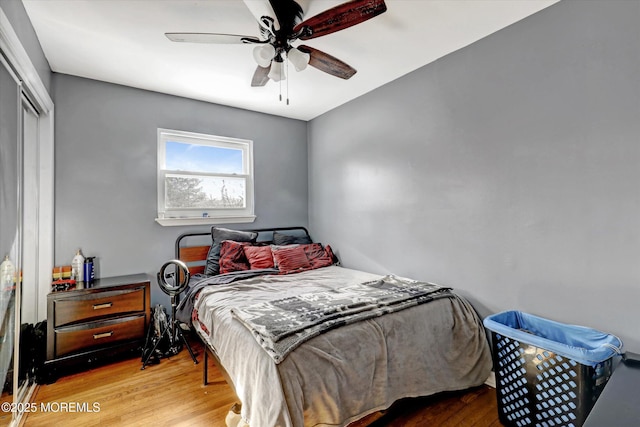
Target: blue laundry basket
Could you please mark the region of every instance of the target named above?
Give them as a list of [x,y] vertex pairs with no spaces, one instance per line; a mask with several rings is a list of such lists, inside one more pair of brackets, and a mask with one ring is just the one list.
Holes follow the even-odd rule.
[[616,336],[581,326],[564,324],[518,311],[505,311],[485,318],[484,326],[491,331],[499,417],[502,424],[508,427],[555,427],[559,426],[581,427],[611,375],[613,357],[622,354],[622,342]]

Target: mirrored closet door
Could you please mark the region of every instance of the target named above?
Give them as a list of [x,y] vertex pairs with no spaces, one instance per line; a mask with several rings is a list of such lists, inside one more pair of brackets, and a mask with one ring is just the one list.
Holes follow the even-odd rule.
[[[21,266],[21,174],[22,154],[19,134],[21,97],[19,80],[0,55],[0,256],[2,260],[0,266],[0,381],[2,385],[2,401],[12,402],[16,389],[14,382],[16,342],[18,337],[16,331],[16,303]],[[11,420],[11,413],[2,413],[2,425]]]
[[16,306],[20,311],[16,317],[20,322],[19,336],[17,341],[19,345],[16,361],[17,371],[17,394],[18,401],[23,401],[31,385],[35,383],[35,334],[34,329],[39,319],[37,314],[38,302],[38,234],[39,230],[38,217],[38,199],[39,163],[38,140],[38,114],[26,94],[21,92],[20,123],[22,150],[21,208],[21,278]]
[[[39,140],[39,114],[15,74],[0,55],[0,263],[0,383],[2,387],[2,402],[18,403],[27,401],[35,383],[34,327],[39,319],[38,307],[39,299],[38,285],[40,281],[39,242],[40,159]],[[3,411],[0,415],[0,426],[16,424],[18,412]]]

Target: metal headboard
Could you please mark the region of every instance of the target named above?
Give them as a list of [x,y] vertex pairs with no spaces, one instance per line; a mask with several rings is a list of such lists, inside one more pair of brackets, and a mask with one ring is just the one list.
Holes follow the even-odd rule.
[[[272,241],[274,232],[285,231],[298,231],[303,232],[306,236],[310,238],[307,228],[300,226],[295,226],[293,227],[284,227],[264,228],[241,230],[237,231],[247,231],[259,233],[258,238],[258,242],[268,242]],[[181,234],[176,240],[175,245],[175,258],[180,259],[181,248],[190,247],[188,246],[182,246],[183,241],[188,238],[197,237],[211,236],[211,231],[185,233]],[[266,234],[269,238],[264,238]]]

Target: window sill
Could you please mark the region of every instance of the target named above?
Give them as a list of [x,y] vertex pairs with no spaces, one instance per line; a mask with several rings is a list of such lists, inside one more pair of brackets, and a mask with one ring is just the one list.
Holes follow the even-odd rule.
[[229,224],[232,223],[251,223],[255,221],[256,215],[249,215],[247,216],[219,217],[174,217],[156,218],[155,221],[162,226],[181,226],[204,225]]

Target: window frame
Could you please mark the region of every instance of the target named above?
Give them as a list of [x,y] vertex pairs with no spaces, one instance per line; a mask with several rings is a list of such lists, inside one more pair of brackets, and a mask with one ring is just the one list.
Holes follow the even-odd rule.
[[[253,141],[251,140],[219,136],[192,132],[158,128],[157,133],[157,216],[155,221],[161,225],[166,226],[237,223],[247,223],[255,221],[254,206],[254,178],[253,155]],[[244,208],[204,209],[191,209],[167,208],[165,204],[166,191],[165,186],[165,179],[167,174],[181,174],[197,176],[214,176],[240,178],[246,179],[246,195]],[[190,171],[170,170],[166,169],[166,144],[170,141],[183,143],[242,150],[245,174],[206,173]]]

